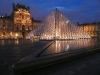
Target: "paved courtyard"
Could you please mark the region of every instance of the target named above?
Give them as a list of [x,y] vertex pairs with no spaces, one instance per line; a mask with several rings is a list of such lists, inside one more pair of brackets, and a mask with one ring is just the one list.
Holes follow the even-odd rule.
[[[0,75],[11,75],[12,71],[12,67],[11,66],[23,58],[32,53],[40,48],[44,46],[51,41],[38,41],[40,42],[36,41],[32,42],[29,40],[18,40],[20,41],[16,40],[0,40]],[[19,42],[21,43],[18,43]]]
[[[22,73],[24,74],[22,75],[100,75],[100,53],[98,50],[98,52],[87,56],[78,58],[68,61],[63,62],[56,64],[45,67],[44,67],[34,70]],[[29,40],[0,40],[0,75],[13,75],[12,65],[16,63],[20,60],[29,55],[37,50],[41,48],[47,44],[51,42],[52,41],[33,41],[33,42]],[[52,47],[50,50],[51,51],[47,50],[48,51],[43,54],[46,54],[48,52],[54,53],[54,49],[52,46],[53,44],[50,46]],[[54,47],[56,46],[56,47],[58,46],[57,50],[60,51],[58,50],[60,46],[58,45],[60,44],[59,41],[57,46],[57,42]],[[100,46],[99,45],[99,41],[97,42],[96,43],[94,39],[95,46],[96,45]],[[79,43],[78,41],[77,43],[76,48]],[[73,45],[69,48],[72,48],[74,44],[72,44]],[[61,47],[64,47],[62,45],[64,44],[61,44]],[[88,46],[92,46],[94,45],[90,45]],[[63,45],[67,46],[66,44]],[[62,51],[63,48],[61,48]],[[90,43],[92,44],[91,41]],[[86,43],[85,44],[87,47]],[[69,44],[71,45],[71,43]]]
[[22,73],[22,75],[100,75],[100,51],[89,55],[78,58],[77,58],[70,60],[59,63],[54,64],[39,68],[37,68],[37,69]]

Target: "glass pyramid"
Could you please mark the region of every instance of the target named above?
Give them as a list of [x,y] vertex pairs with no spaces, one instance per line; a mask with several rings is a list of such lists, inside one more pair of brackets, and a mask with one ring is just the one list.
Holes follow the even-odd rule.
[[37,36],[37,37],[42,40],[46,40],[61,39],[73,39],[88,38],[92,38],[90,36],[79,27],[68,19],[63,13],[62,15],[62,12],[57,9],[53,10],[45,19],[45,20],[38,25],[38,28],[32,30],[29,34],[27,38],[31,38],[32,37],[33,38]]

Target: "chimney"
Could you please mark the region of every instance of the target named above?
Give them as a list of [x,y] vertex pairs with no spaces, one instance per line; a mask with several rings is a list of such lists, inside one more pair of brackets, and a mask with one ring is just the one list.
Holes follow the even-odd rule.
[[15,3],[13,3],[13,10],[15,10]]
[[31,7],[27,6],[28,11],[31,9],[29,8]]
[[7,17],[7,14],[5,14],[5,17]]
[[77,25],[79,25],[79,22],[77,22]]

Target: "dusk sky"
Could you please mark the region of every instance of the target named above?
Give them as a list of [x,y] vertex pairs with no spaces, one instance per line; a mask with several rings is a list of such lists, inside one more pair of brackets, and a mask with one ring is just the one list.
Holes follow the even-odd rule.
[[42,21],[53,9],[57,8],[61,11],[72,21],[76,23],[78,22],[81,23],[87,23],[96,22],[100,22],[100,0],[0,0],[0,15],[4,15],[3,16],[6,14],[10,15],[12,11],[12,3],[18,4],[17,3],[25,4],[25,5],[30,7],[30,11],[32,15],[33,18],[37,20],[41,20]]

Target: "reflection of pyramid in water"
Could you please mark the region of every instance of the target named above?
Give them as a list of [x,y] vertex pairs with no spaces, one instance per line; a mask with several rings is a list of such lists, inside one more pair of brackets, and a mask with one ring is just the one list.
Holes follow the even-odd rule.
[[73,23],[66,17],[57,9],[56,9],[52,11],[51,14],[48,15],[43,22],[39,24],[38,28],[33,30],[29,33],[28,37],[40,36],[40,39],[52,40],[55,39],[71,39],[86,38],[91,38],[88,34],[83,31],[83,30]]

